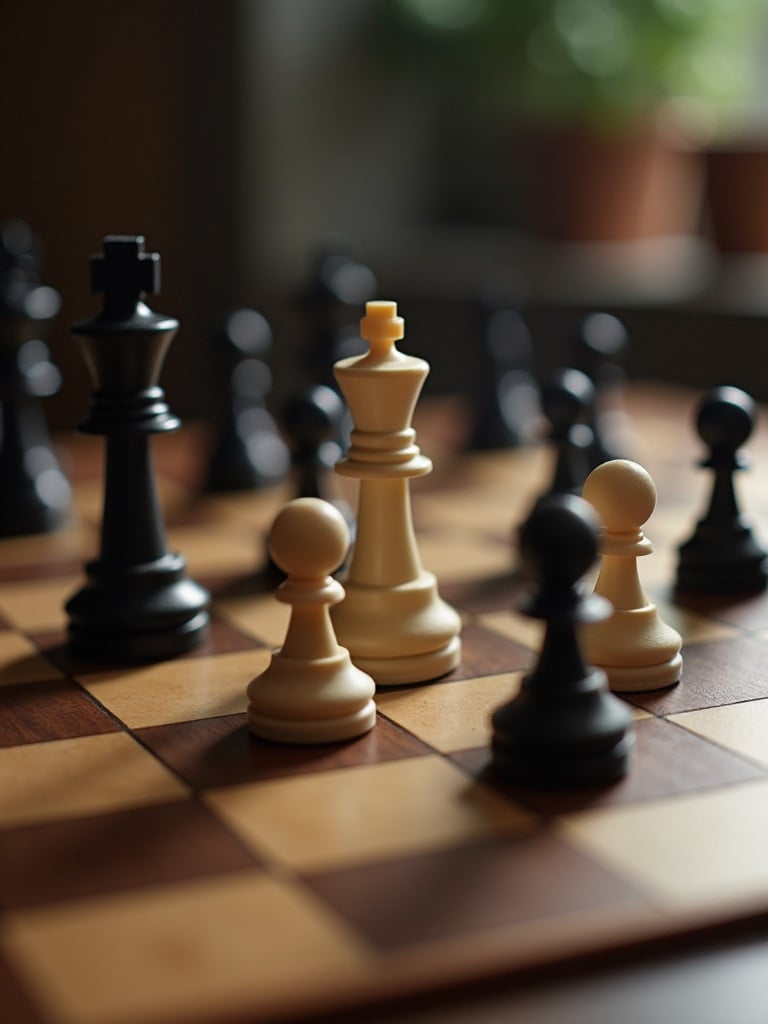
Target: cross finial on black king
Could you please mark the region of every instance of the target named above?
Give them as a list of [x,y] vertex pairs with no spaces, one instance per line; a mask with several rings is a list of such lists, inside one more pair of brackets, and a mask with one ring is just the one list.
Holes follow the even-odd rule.
[[91,291],[95,294],[103,294],[105,309],[113,317],[119,309],[129,316],[145,294],[154,294],[160,291],[160,276],[161,262],[159,253],[146,253],[144,236],[112,235],[103,239],[103,253],[91,257],[90,262]]

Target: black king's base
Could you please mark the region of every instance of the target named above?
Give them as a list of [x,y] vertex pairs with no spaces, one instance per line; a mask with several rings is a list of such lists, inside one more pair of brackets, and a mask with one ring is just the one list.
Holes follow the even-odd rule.
[[161,660],[181,654],[197,646],[204,637],[208,622],[208,592],[186,576],[185,560],[179,554],[169,553],[155,561],[132,566],[110,567],[97,560],[86,564],[87,584],[67,602],[69,644],[73,655],[87,659],[128,661]]

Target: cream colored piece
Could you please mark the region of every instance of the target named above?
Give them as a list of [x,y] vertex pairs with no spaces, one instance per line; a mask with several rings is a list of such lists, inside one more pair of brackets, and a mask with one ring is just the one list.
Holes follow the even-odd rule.
[[356,423],[347,457],[336,465],[337,473],[360,480],[356,545],[345,586],[346,598],[331,614],[340,642],[347,646],[355,663],[383,686],[437,679],[456,667],[461,658],[460,617],[439,597],[436,578],[422,567],[414,533],[410,506],[409,479],[431,472],[432,462],[421,453],[410,425],[415,405],[429,367],[426,361],[400,353],[394,343],[404,336],[404,326],[393,301],[368,302],[360,333],[371,345],[367,354],[339,361],[333,369]]
[[248,718],[251,731],[262,738],[290,743],[324,743],[349,739],[369,731],[375,723],[374,681],[352,663],[348,651],[337,643],[330,620],[329,606],[343,599],[344,589],[329,574],[343,562],[349,545],[349,533],[341,514],[329,503],[313,498],[302,498],[288,503],[277,516],[270,532],[270,552],[275,562],[289,576],[274,596],[291,606],[290,620],[283,647],[274,653],[267,669],[251,681],[247,691],[249,699]]
[[611,689],[624,692],[652,690],[678,683],[682,672],[681,636],[661,620],[657,609],[645,596],[638,576],[637,557],[651,553],[652,545],[641,529],[652,513],[656,502],[656,490],[650,475],[638,464],[625,460],[614,460],[598,466],[588,477],[583,487],[583,497],[594,506],[602,521],[603,533],[601,546],[602,562],[595,592],[607,598],[615,609],[607,620],[583,627],[585,659],[607,672]]

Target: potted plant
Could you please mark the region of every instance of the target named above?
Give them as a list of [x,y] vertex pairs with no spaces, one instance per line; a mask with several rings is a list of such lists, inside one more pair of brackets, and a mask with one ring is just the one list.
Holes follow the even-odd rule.
[[514,158],[525,188],[525,208],[532,228],[540,234],[574,240],[625,240],[686,232],[699,211],[701,130],[740,99],[747,84],[749,35],[763,6],[760,0],[388,0],[389,39],[396,38],[401,55],[459,103],[468,103],[515,139]]

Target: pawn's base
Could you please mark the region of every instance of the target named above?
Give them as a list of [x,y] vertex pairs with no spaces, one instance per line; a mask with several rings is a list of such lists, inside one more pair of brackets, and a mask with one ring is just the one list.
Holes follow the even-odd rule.
[[184,558],[176,554],[168,554],[155,561],[134,566],[108,567],[97,561],[86,565],[87,584],[68,600],[65,607],[69,620],[68,632],[70,649],[75,656],[91,660],[146,661],[170,658],[194,648],[205,639],[209,618],[207,610],[209,596],[206,590],[187,577]]
[[334,655],[315,659],[287,657],[280,651],[275,652],[267,669],[249,683],[247,690],[249,727],[254,734],[262,738],[287,743],[305,744],[326,743],[350,739],[368,731],[375,725],[376,709],[373,699],[375,687],[372,679],[352,663],[347,650],[340,647]]
[[667,687],[677,684],[680,680],[682,672],[683,658],[679,653],[661,664],[632,667],[621,666],[601,665],[602,669],[606,672],[611,690],[617,692],[639,692],[650,691]]
[[628,772],[635,741],[631,735],[623,736],[612,748],[591,754],[583,752],[576,756],[545,756],[532,751],[522,751],[513,746],[508,748],[503,738],[494,735],[492,742],[492,762],[494,770],[507,781],[531,788],[552,789],[569,789],[608,786],[620,781]]
[[661,619],[655,605],[649,604],[640,608],[617,609],[605,620],[588,624],[583,627],[582,637],[585,656],[589,663],[602,669],[607,675],[611,691],[624,692],[655,690],[675,684],[680,680],[683,662],[680,652],[682,641],[679,633]]
[[606,678],[602,671],[594,669],[569,693],[547,690],[539,691],[533,676],[526,676],[516,697],[493,714],[492,761],[494,770],[506,780],[534,788],[561,789],[608,785],[615,783],[627,773],[634,747],[634,736],[631,713],[624,703],[605,690]]
[[768,556],[755,539],[749,527],[742,523],[735,523],[726,528],[716,527],[704,520],[698,524],[694,535],[680,547],[676,585],[680,589],[720,593],[758,591],[765,589],[768,580]]

